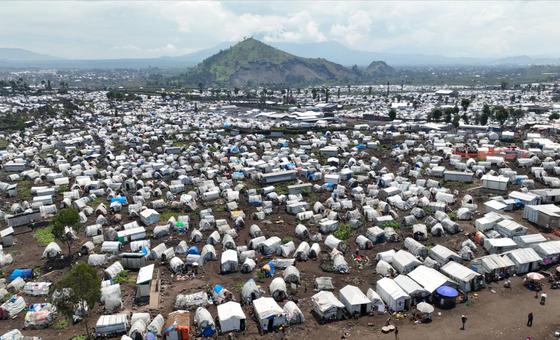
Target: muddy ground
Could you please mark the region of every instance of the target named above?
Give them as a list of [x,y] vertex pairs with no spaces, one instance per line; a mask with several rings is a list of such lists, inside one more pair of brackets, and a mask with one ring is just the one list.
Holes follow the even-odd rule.
[[[546,306],[540,306],[534,298],[534,294],[523,287],[521,278],[514,278],[512,290],[503,288],[501,283],[491,284],[488,289],[469,295],[471,303],[459,305],[453,310],[435,310],[433,323],[427,324],[416,324],[407,316],[402,320],[394,320],[400,331],[399,339],[425,338],[430,339],[467,339],[487,337],[493,339],[524,339],[529,335],[536,339],[552,339],[554,331],[560,328],[558,313],[560,309],[560,291],[547,290],[549,297]],[[339,289],[348,284],[356,285],[365,292],[369,288],[375,288],[376,281],[380,278],[375,271],[375,255],[381,251],[404,248],[402,242],[376,245],[371,250],[359,251],[370,259],[369,264],[360,269],[353,261],[351,255],[355,248],[354,239],[360,233],[365,234],[365,230],[374,224],[366,223],[348,240],[349,250],[345,256],[351,267],[350,274],[325,273],[319,266],[322,259],[297,263],[301,276],[301,285],[295,290],[290,289],[291,298],[296,300],[306,317],[305,324],[288,328],[285,334],[270,334],[260,337],[250,306],[243,307],[249,321],[246,331],[232,336],[241,339],[274,339],[284,337],[291,339],[306,337],[320,337],[324,339],[359,339],[373,337],[384,339],[394,339],[394,334],[382,334],[380,329],[388,315],[365,316],[359,319],[345,320],[320,326],[311,313],[310,297],[316,293],[313,289],[315,276],[333,276],[336,296]],[[178,282],[165,264],[158,264],[162,279],[162,293],[159,311],[150,311],[154,317],[158,312],[165,316],[172,311],[176,294],[189,293],[210,289],[214,284],[220,284],[235,293],[238,301],[242,284],[250,278],[256,278],[255,274],[234,273],[226,275],[219,275],[219,261],[206,263],[199,275],[194,279]],[[4,250],[14,256],[15,263],[2,269],[4,277],[15,268],[36,268],[41,274],[36,280],[47,280],[55,282],[69,268],[58,270],[48,270],[40,258],[44,247],[37,244],[33,237],[33,231],[26,228],[19,228],[15,237],[15,245]],[[249,240],[249,225],[258,224],[266,236],[292,237],[295,241],[294,229],[298,223],[293,216],[281,211],[267,217],[265,221],[252,220],[251,213],[256,209],[246,204],[245,198],[239,206],[247,215],[245,228],[240,231],[237,245],[247,244]],[[463,232],[438,238],[430,236],[425,245],[442,244],[457,252],[468,234],[474,231],[473,221],[460,222]],[[40,336],[44,339],[70,339],[73,335],[83,334],[83,324],[79,323],[60,330],[51,328],[43,330],[24,330],[25,335]],[[462,195],[467,192],[472,195],[479,206],[477,217],[482,215],[481,204],[489,197],[497,194],[479,189],[480,181],[458,187]],[[122,283],[125,311],[147,311],[147,306],[136,306],[133,302],[135,288],[133,284]],[[24,313],[20,313],[16,319],[0,321],[0,330],[5,331],[23,326]],[[152,241],[152,247],[164,241],[169,246],[175,246],[184,236],[174,236]],[[388,154],[380,151],[374,153],[393,171],[397,166]],[[228,218],[229,214],[223,210],[221,201],[209,206],[214,208],[216,219]],[[529,228],[529,233],[542,232],[521,218],[521,212],[509,213],[516,220]],[[99,315],[103,313],[102,306],[97,306],[90,316],[89,325],[93,326]],[[535,314],[535,320],[532,329],[525,326],[527,314],[530,310]],[[468,316],[467,330],[459,331],[461,313]],[[191,215],[191,224],[198,226],[198,215],[186,212],[176,212]],[[259,282],[269,297],[268,285],[272,279],[266,279]],[[27,303],[44,302],[46,298],[36,298],[25,296]],[[73,249],[75,253],[85,240],[82,232],[80,242],[76,243]],[[399,230],[403,238],[411,235],[411,230]],[[328,193],[314,195],[314,199],[324,200]],[[208,308],[212,315],[217,316],[215,305]],[[2,201],[2,209],[9,207],[10,200]],[[259,258],[258,266],[265,264],[269,259]],[[90,216],[87,225],[95,223],[95,216]],[[475,256],[485,255],[480,246]],[[318,229],[304,222],[313,233]],[[123,224],[129,221],[125,210]],[[218,258],[221,253],[221,245],[217,245]],[[87,256],[75,260],[87,261]],[[0,180],[5,180],[4,174],[0,174]],[[205,237],[198,247],[205,243]],[[133,279],[137,273],[130,273]],[[66,253],[66,247],[62,245],[62,249]]]

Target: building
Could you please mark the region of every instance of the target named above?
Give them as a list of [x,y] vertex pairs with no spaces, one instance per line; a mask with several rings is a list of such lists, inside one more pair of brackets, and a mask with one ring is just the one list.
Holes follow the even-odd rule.
[[526,205],[523,212],[523,217],[533,223],[545,228],[550,229],[555,229],[560,227],[560,207],[553,204],[546,204],[544,205]]

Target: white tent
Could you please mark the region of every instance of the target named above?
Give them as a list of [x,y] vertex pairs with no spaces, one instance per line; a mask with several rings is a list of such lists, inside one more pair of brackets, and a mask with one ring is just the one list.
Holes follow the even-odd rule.
[[222,253],[221,260],[221,273],[223,274],[237,271],[238,269],[238,256],[237,251],[230,249],[228,249]]
[[273,330],[281,326],[286,324],[286,318],[283,310],[272,297],[262,297],[252,301],[253,307],[255,312],[256,318],[259,324],[260,328],[263,332],[268,332]]
[[246,317],[239,303],[230,301],[223,304],[217,305],[218,319],[221,333],[226,333],[232,331],[240,331],[245,329]]
[[454,280],[458,283],[460,288],[465,292],[475,291],[480,289],[484,284],[484,280],[483,276],[476,272],[456,262],[449,262],[441,268],[441,271],[449,277]]
[[339,295],[340,301],[344,304],[347,311],[352,315],[365,315],[371,313],[373,310],[373,303],[357,286],[348,285],[339,290]]
[[338,300],[332,292],[326,291],[320,291],[320,292],[312,296],[311,299],[313,310],[320,318],[322,322],[338,320],[342,318],[343,308],[345,308],[344,304]]
[[408,252],[404,250],[399,250],[393,255],[393,259],[391,263],[394,268],[400,273],[405,274],[411,271],[416,267],[420,265],[421,263],[415,256]]
[[366,294],[366,295],[371,302],[375,310],[379,313],[384,313],[385,311],[385,304],[379,295],[371,288],[369,288]]
[[416,268],[411,272],[407,275],[419,284],[430,293],[433,293],[436,289],[445,284],[451,284],[456,286],[456,283],[455,283],[447,277],[436,270],[422,265]]
[[403,291],[398,285],[395,281],[389,278],[383,278],[377,282],[376,287],[376,291],[383,300],[388,309],[392,311],[397,312],[402,311],[408,309],[410,302],[410,296]]

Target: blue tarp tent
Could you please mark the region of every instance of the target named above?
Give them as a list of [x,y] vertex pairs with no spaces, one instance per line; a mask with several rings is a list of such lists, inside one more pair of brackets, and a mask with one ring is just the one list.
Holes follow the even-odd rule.
[[458,291],[454,288],[447,286],[444,285],[437,288],[436,292],[441,296],[447,298],[454,298],[458,296],[459,295]]
[[187,254],[201,255],[200,254],[200,253],[199,249],[195,246],[190,246],[187,252]]
[[356,148],[359,150],[364,150],[366,149],[366,145],[364,144],[358,144],[357,146],[356,144]]
[[233,172],[232,177],[234,179],[243,179],[245,177],[243,172],[235,171],[237,172]]
[[14,269],[10,275],[9,278],[10,281],[12,281],[19,277],[20,277],[23,279],[29,279],[33,277],[33,273],[32,269]]
[[119,202],[122,206],[123,205],[127,204],[127,198],[122,196],[117,196],[119,197],[115,197],[111,199],[111,203],[115,202]]

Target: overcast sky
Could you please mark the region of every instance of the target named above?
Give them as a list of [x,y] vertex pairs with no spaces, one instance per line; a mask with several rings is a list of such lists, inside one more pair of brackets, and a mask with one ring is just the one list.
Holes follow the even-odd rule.
[[0,1],[0,47],[15,47],[28,49],[40,53],[70,58],[98,58],[153,57],[164,55],[179,55],[211,47],[223,42],[239,40],[250,35],[261,38],[266,42],[312,42],[335,41],[355,49],[382,52],[436,54],[452,56],[465,56],[560,55],[560,1],[440,2],[403,1],[383,2],[317,2],[278,1],[274,2],[238,2],[108,1],[57,2],[53,1],[4,1]]

